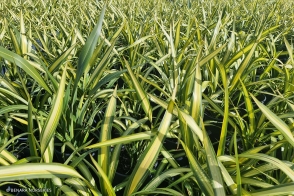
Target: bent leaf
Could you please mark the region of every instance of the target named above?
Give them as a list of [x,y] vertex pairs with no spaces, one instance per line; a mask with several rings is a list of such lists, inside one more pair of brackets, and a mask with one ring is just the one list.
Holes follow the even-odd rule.
[[11,62],[16,64],[17,66],[21,68],[30,76],[40,84],[45,90],[51,94],[52,93],[49,87],[45,81],[43,80],[41,76],[37,71],[28,61],[24,59],[20,56],[0,46],[0,57],[1,57]]
[[269,120],[281,133],[289,143],[293,146],[294,146],[294,138],[288,125],[284,122],[275,114],[269,109],[259,101],[251,94],[251,96],[257,105],[263,113]]
[[72,168],[72,167],[57,163],[49,163],[51,164],[43,163],[29,163],[25,164],[13,165],[5,166],[1,166],[0,169],[1,176],[0,177],[0,182],[10,181],[34,179],[47,178],[53,178],[57,177],[62,178],[67,178],[72,177],[84,179],[79,173]]

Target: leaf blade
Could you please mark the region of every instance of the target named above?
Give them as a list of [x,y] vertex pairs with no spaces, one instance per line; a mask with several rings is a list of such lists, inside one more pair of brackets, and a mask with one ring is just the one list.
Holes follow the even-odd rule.
[[45,90],[51,94],[52,93],[49,87],[46,83],[42,78],[41,76],[37,71],[29,62],[18,55],[0,46],[0,56],[5,59],[16,64],[17,66],[21,68],[30,76],[40,84]]

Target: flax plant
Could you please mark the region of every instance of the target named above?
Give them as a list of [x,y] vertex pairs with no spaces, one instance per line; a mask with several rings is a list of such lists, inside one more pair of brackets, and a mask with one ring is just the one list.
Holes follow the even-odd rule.
[[[238,1],[177,0],[173,1],[74,1],[55,1],[51,0],[29,1],[11,1],[5,0],[0,2],[0,95],[0,195],[10,194],[5,190],[9,186],[28,188],[49,188],[52,192],[42,193],[26,193],[31,195],[175,195],[293,195],[293,143],[293,80],[293,12],[285,0],[264,2],[260,0]],[[166,144],[171,141],[176,145],[171,150]],[[127,173],[119,173],[127,165]]]

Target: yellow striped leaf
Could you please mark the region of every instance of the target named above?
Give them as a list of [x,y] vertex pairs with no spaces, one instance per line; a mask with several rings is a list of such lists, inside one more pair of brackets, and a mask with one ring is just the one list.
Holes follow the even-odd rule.
[[[63,72],[59,86],[58,92],[57,93],[52,104],[52,107],[44,125],[41,134],[41,139],[40,143],[41,147],[41,155],[43,156],[45,151],[47,150],[50,142],[52,146],[52,140],[61,115],[63,111],[63,104],[65,91],[66,73],[66,67]],[[52,161],[52,157],[48,157],[48,154],[44,157],[46,162],[50,162],[51,159]],[[53,152],[48,152],[52,155]]]

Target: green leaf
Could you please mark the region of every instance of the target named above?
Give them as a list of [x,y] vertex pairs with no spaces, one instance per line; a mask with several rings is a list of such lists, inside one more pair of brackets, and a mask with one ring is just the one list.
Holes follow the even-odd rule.
[[221,133],[220,139],[218,147],[217,154],[219,156],[223,154],[224,154],[226,138],[227,138],[227,130],[229,119],[229,91],[227,82],[227,78],[226,71],[224,65],[220,62],[219,62],[217,58],[215,58],[219,72],[220,72],[222,81],[224,88],[224,111],[220,111],[223,112],[223,119]]
[[194,174],[194,176],[198,184],[201,191],[206,195],[214,195],[213,186],[212,188],[211,181],[204,170],[201,166],[196,158],[192,153],[190,149],[185,145],[185,143],[180,140],[183,147],[186,153],[186,155],[190,163],[190,166]]
[[[187,124],[194,134],[196,134],[198,138],[199,138],[202,143],[203,139],[203,135],[202,131],[195,121],[190,115],[186,113],[181,110],[174,109],[173,108],[172,113],[177,116],[181,115],[181,118],[184,119]],[[148,94],[148,95],[152,101],[153,101],[161,106],[166,109],[168,106],[166,102],[149,93]]]
[[207,162],[211,180],[212,178],[212,182],[214,193],[214,195],[219,196],[223,196],[227,195],[225,193],[223,179],[218,163],[217,157],[214,150],[213,145],[212,145],[209,137],[206,132],[204,125],[202,126],[203,134],[204,136],[203,141],[206,157]]
[[21,68],[30,76],[42,86],[45,90],[51,94],[52,93],[46,82],[45,82],[41,76],[37,71],[28,61],[16,54],[0,46],[0,57],[1,57],[11,62],[16,64],[17,66]]
[[129,67],[129,63],[124,59],[125,61],[125,65],[128,71],[134,86],[136,92],[139,100],[142,102],[141,104],[145,112],[148,117],[150,122],[152,122],[152,108],[150,104],[149,99],[148,100],[147,95],[138,81],[130,66]]
[[31,156],[38,156],[37,151],[36,142],[33,130],[34,130],[33,121],[33,114],[32,110],[34,109],[32,104],[30,100],[29,102],[28,109],[28,133],[31,133],[28,136],[29,145],[30,153]]
[[78,196],[78,194],[68,186],[66,185],[61,186],[60,188],[62,191],[63,193],[64,191],[65,195],[69,196],[73,195],[74,196]]
[[[244,185],[246,184],[259,187],[262,188],[266,188],[271,187],[274,185],[258,180],[253,179],[255,178],[247,178],[243,177],[241,178],[242,180],[242,184]],[[260,171],[259,174],[260,176]]]
[[242,153],[244,154],[239,154],[239,157],[242,158],[247,158],[261,160],[270,163],[274,165],[282,171],[293,181],[294,181],[294,171],[283,162],[280,160],[274,157],[272,157],[268,155],[260,153],[251,154],[247,153]]
[[[106,110],[103,122],[100,133],[100,142],[103,142],[108,140],[111,139],[112,124],[113,124],[114,117],[116,110],[117,89],[118,88],[115,88],[111,97],[108,105]],[[99,148],[98,155],[98,162],[102,169],[105,174],[108,175],[109,166],[110,162],[111,151],[109,146],[102,146],[100,150]],[[107,189],[103,188],[107,186],[103,180],[102,181],[101,179],[100,184],[102,188],[102,193],[106,194],[107,193]]]
[[239,160],[238,148],[237,143],[237,133],[235,130],[234,137],[234,146],[235,156],[237,161],[235,162],[236,164],[236,171],[237,175],[236,179],[237,185],[237,195],[240,196],[241,196],[242,188],[242,184],[240,170],[240,166],[239,166],[240,164],[238,160]]
[[[98,171],[101,176],[101,180],[103,181],[103,187],[101,188],[105,189],[106,193],[104,195],[114,196],[116,195],[112,186],[108,178],[106,173],[104,172],[102,168],[99,164],[99,162],[98,164],[90,154],[90,156],[92,161],[94,165]],[[102,193],[103,195],[103,192]]]
[[262,112],[268,119],[281,133],[289,143],[293,146],[294,146],[294,138],[292,133],[288,125],[284,122],[275,114],[269,109],[259,101],[251,94],[251,96],[255,102]]
[[236,195],[237,193],[237,186],[232,178],[231,174],[229,174],[229,173],[223,164],[220,160],[222,156],[216,158],[218,158],[218,164],[220,168],[224,181],[231,192],[232,194]]
[[289,56],[292,63],[292,65],[294,65],[293,52],[293,48],[292,47],[285,37],[284,36],[284,40]]
[[178,168],[174,169],[171,169],[166,171],[157,177],[155,178],[143,189],[144,191],[153,190],[159,186],[165,179],[176,176],[180,175],[187,172],[191,172],[191,169],[189,168]]
[[[121,144],[117,144],[112,152],[111,162],[109,168],[109,172],[108,176],[111,182],[112,182],[113,178],[114,178],[119,161],[120,157],[120,154],[122,146],[123,143],[119,143]],[[133,123],[128,127],[126,131],[124,131],[121,137],[116,139],[127,139],[125,137],[132,133],[138,128],[142,125],[145,124],[148,119],[146,116],[145,118],[138,120]],[[139,135],[135,134],[131,134],[129,140],[130,142],[133,138],[134,140],[133,135],[137,140]],[[157,133],[152,133],[152,137],[150,134],[150,139]],[[146,133],[141,133],[144,134]],[[143,137],[142,139],[144,139]],[[114,138],[113,140],[115,140]],[[125,141],[127,142],[126,140]]]
[[[11,39],[11,41],[13,44],[14,48],[16,52],[16,54],[21,55],[21,53],[22,55],[21,50],[18,40],[14,34],[12,29],[9,27],[8,27]],[[18,33],[19,35],[19,32]]]
[[210,53],[199,61],[199,66],[201,67],[210,60],[214,57],[220,52],[221,52],[221,50],[227,45],[225,44],[221,46],[214,51]]
[[[63,111],[63,104],[65,91],[66,73],[66,68],[65,68],[62,75],[57,94],[54,99],[53,104],[53,105],[48,116],[41,132],[41,139],[40,143],[41,147],[41,155],[43,156],[46,150],[50,150],[50,148],[48,148],[49,143],[50,143],[54,136],[56,128],[58,124],[60,118]],[[49,161],[53,158],[47,155],[44,157],[45,161]],[[52,155],[53,151],[48,153]]]
[[158,188],[153,190],[147,191],[140,191],[133,194],[130,196],[141,195],[167,195],[176,196],[174,195],[179,196],[183,196],[185,195],[173,189],[167,188]]
[[76,44],[73,44],[73,45],[61,54],[54,62],[49,68],[49,72],[52,73],[58,69],[61,64],[65,61],[70,53],[76,46]]
[[153,35],[148,35],[146,36],[141,38],[137,40],[133,43],[127,47],[125,49],[124,47],[122,51],[127,50],[133,47],[134,47],[139,44],[144,43],[145,40],[151,37],[153,37]]
[[27,50],[28,48],[27,43],[28,45],[27,41],[25,29],[24,17],[23,16],[22,10],[21,9],[20,16],[20,26],[21,42],[21,50],[23,55],[27,54],[28,50]]
[[202,111],[202,77],[200,67],[201,66],[197,63],[196,63],[194,83],[194,86],[192,94],[191,104],[190,111],[191,115],[197,124],[201,123],[200,122]]
[[253,105],[249,96],[249,94],[245,86],[241,80],[240,81],[242,88],[244,96],[245,103],[247,112],[248,113],[249,123],[249,135],[252,136],[250,135],[254,134],[256,126],[255,119],[254,110]]
[[93,144],[89,146],[86,147],[86,149],[93,148],[101,148],[101,147],[114,145],[121,144],[125,144],[130,143],[135,141],[139,141],[143,140],[152,139],[153,136],[155,136],[155,133],[147,132],[143,132],[141,133],[136,133],[131,135],[123,136],[122,136],[118,138],[110,139],[102,142],[96,143],[98,144]]
[[259,43],[258,42],[257,40],[256,43],[254,43],[249,53],[245,58],[235,74],[234,75],[232,81],[231,80],[229,91],[231,92],[237,85],[241,77],[242,77],[245,70],[249,64],[249,63],[251,60],[254,54],[256,48]]
[[[116,39],[114,39],[111,44],[111,45],[103,55],[103,57],[95,69],[92,73],[90,78],[87,84],[88,85],[84,84],[84,86],[93,86],[97,85],[97,84],[103,75],[104,73],[105,68],[109,65],[107,62],[111,57],[111,52],[113,51],[115,44]],[[94,59],[93,62],[90,61],[90,63],[93,63],[97,60],[98,56],[98,52],[96,51],[95,51],[92,58],[91,59],[95,58]],[[93,89],[90,91],[90,95],[94,93],[95,91],[95,89]],[[100,49],[101,48],[97,48],[96,50]]]
[[[10,156],[10,152],[7,154],[8,151],[4,149],[8,146],[13,142],[19,138],[20,138],[26,135],[29,135],[29,133],[22,133],[20,134],[19,134],[16,136],[12,138],[8,141],[2,146],[0,148],[0,155],[3,151],[4,154],[3,153],[2,155],[4,158],[7,158],[7,160],[12,160],[11,163],[13,163],[18,160],[13,156]],[[5,157],[4,153],[5,154],[9,156],[6,157]]]
[[0,166],[0,171],[1,175],[0,178],[0,182],[22,180],[49,178],[53,178],[57,177],[62,178],[67,178],[72,177],[79,178],[83,179],[84,178],[71,167],[62,164],[56,163],[28,163],[26,164],[13,165],[5,166]]
[[26,105],[9,105],[11,106],[7,106],[0,109],[0,115],[4,114],[17,110],[28,110],[28,106]]
[[119,76],[127,71],[128,70],[124,70],[122,71],[116,71],[107,75],[100,80],[99,81],[93,88],[90,92],[89,94],[91,95],[96,92],[97,92],[98,89],[105,84],[111,81],[112,80],[119,78]]
[[150,171],[156,161],[157,158],[162,146],[162,144],[168,132],[172,117],[172,114],[176,92],[176,87],[174,90],[172,99],[169,102],[167,109],[160,125],[158,129],[157,135],[153,138],[151,142],[148,146],[147,148],[140,157],[130,177],[130,179],[125,189],[124,194],[125,195],[130,195],[138,190],[142,185],[144,181],[148,176],[150,173]]
[[254,191],[251,194],[250,192],[251,196],[274,196],[289,195],[293,195],[294,193],[294,184],[293,182],[291,183],[283,184],[279,185],[271,186],[273,187],[265,188],[260,190]]
[[[71,187],[76,189],[80,194],[80,195],[89,196],[88,190],[86,184],[84,182],[77,178],[71,178],[66,180],[65,179],[65,183],[71,186]],[[77,194],[74,192],[77,196],[79,194]]]
[[85,44],[81,50],[81,54],[80,52],[77,68],[77,72],[74,84],[74,91],[75,91],[80,80],[91,58],[97,43],[99,37],[101,32],[104,15],[106,7],[106,5],[105,4],[101,12],[98,22],[95,26],[93,30],[87,40]]

